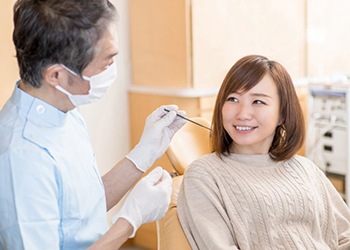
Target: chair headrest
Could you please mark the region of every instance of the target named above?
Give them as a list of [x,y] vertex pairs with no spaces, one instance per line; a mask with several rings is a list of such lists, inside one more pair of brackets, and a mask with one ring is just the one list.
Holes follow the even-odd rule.
[[[204,128],[190,122],[187,122],[174,136],[166,152],[166,154],[174,168],[180,175],[183,175],[188,165],[193,161],[203,155],[211,153],[210,136],[210,131]],[[207,127],[210,127],[210,122],[206,119],[202,117],[192,117],[190,119]]]

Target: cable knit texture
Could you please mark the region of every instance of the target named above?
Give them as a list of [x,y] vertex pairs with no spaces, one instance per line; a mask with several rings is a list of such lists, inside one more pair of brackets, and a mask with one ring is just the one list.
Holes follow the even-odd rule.
[[349,209],[333,186],[324,174],[308,159],[297,155],[285,162],[275,162],[267,155],[243,155],[233,154],[220,160],[215,154],[210,154],[193,162],[185,173],[181,189],[179,194],[178,207],[179,218],[185,233],[193,249],[257,249],[261,250],[276,249],[315,249],[319,250],[328,249],[350,249],[350,214]]

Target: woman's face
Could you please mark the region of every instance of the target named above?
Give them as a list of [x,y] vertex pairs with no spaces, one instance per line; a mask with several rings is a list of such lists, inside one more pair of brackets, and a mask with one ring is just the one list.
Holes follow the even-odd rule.
[[274,138],[275,130],[279,123],[280,118],[279,103],[280,102],[276,85],[269,75],[265,75],[262,80],[251,89],[244,93],[231,93],[227,98],[222,108],[223,124],[224,128],[233,140],[231,148],[231,152],[241,154],[267,154]]

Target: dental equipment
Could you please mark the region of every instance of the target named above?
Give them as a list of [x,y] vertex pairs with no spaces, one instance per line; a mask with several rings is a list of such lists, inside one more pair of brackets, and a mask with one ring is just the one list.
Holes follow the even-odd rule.
[[[177,116],[190,122],[199,126],[207,129],[211,131],[212,131],[211,128],[208,127],[194,121],[189,119],[190,118],[185,117],[181,115],[177,114]],[[165,110],[164,111],[169,112],[171,111],[167,109],[163,109]]]

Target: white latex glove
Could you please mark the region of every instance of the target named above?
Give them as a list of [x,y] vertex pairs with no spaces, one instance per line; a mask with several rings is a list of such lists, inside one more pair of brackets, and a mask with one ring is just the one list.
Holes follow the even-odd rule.
[[[147,117],[143,133],[139,142],[129,153],[126,157],[132,161],[138,169],[144,172],[159,158],[162,156],[168,147],[171,140],[174,135],[187,121],[175,115],[178,114],[185,116],[186,112],[178,109],[177,105],[168,105],[166,106],[162,106],[154,111]],[[170,110],[170,112],[166,112],[164,109]]]
[[142,224],[160,219],[164,216],[168,208],[170,202],[172,179],[167,171],[166,171],[160,167],[157,167],[140,180],[131,191],[125,201],[125,202],[121,208],[113,218],[111,222],[115,223],[120,218],[125,218],[133,227],[133,233],[128,237],[130,238],[134,237],[137,230]]

